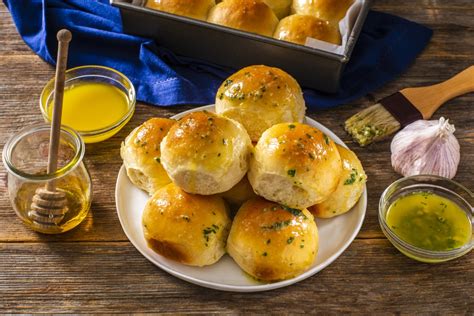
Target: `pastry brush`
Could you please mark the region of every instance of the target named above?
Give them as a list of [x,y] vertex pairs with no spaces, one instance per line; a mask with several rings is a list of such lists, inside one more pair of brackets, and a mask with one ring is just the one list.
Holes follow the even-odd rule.
[[408,88],[403,89],[381,100],[376,104],[369,107],[359,112],[345,121],[345,129],[353,138],[358,143],[363,146],[386,138],[401,128],[419,119],[429,119],[437,109],[446,102],[458,96],[474,91],[474,66],[471,66],[446,81],[431,86]]

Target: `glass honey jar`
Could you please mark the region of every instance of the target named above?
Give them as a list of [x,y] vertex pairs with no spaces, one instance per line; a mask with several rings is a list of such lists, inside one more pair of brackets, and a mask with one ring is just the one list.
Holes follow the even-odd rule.
[[[61,126],[60,141],[58,155],[58,166],[56,171],[48,174],[47,172],[49,143],[51,126],[47,124],[39,123],[23,129],[12,136],[6,144],[3,150],[3,162],[8,172],[7,184],[10,201],[17,215],[30,228],[41,233],[54,234],[65,232],[77,226],[86,216],[91,206],[91,179],[88,171],[83,162],[85,146],[83,141],[77,132],[65,126]],[[57,191],[64,197],[61,208],[61,212],[56,213],[51,209],[42,210],[42,212],[37,211],[34,200],[38,198],[38,192],[53,180],[56,193]]]

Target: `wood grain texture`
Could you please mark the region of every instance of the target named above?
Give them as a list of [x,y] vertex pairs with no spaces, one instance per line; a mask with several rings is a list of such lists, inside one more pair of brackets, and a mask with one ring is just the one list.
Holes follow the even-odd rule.
[[[177,279],[154,266],[143,257],[127,242],[98,243],[94,242],[76,243],[16,243],[0,244],[0,271],[8,271],[6,275],[0,272],[0,305],[4,307],[4,312],[93,312],[99,310],[105,312],[163,312],[186,313],[194,312],[205,313],[286,313],[323,312],[329,309],[334,312],[382,313],[386,311],[412,313],[427,313],[433,311],[442,311],[446,313],[469,314],[474,313],[474,303],[469,292],[474,276],[471,258],[465,257],[453,263],[434,265],[416,263],[396,251],[385,239],[355,240],[351,247],[335,263],[316,275],[293,286],[262,293],[229,293],[202,288]],[[463,275],[453,282],[453,275]]]
[[[389,184],[400,177],[390,168],[390,141],[378,143],[364,149],[358,147],[343,130],[343,120],[375,101],[403,88],[433,84],[445,80],[474,62],[474,6],[471,0],[377,0],[373,9],[395,14],[426,25],[434,30],[432,41],[415,63],[399,78],[359,100],[327,111],[310,111],[309,115],[331,129],[357,153],[368,174],[368,207],[365,222],[356,240],[338,260],[317,275],[295,285],[266,293],[244,294],[219,292],[198,287],[179,280],[156,268],[136,251],[123,233],[115,211],[114,193],[116,176],[120,167],[119,144],[133,128],[152,116],[169,116],[193,107],[189,106],[161,108],[140,104],[129,124],[114,137],[102,143],[87,145],[85,161],[93,178],[94,194],[92,209],[85,221],[73,231],[57,236],[47,236],[35,233],[22,225],[11,208],[7,195],[5,168],[0,165],[0,312],[132,312],[205,313],[305,313],[351,312],[356,313],[431,313],[474,314],[474,302],[472,294],[474,254],[470,254],[453,262],[436,265],[421,264],[404,257],[383,237],[378,224],[377,208],[380,195]],[[24,126],[42,120],[38,107],[38,100],[42,87],[54,74],[54,69],[32,53],[20,38],[4,5],[0,4],[0,125],[0,148],[11,134]],[[461,146],[461,162],[455,180],[474,190],[474,93],[451,100],[434,115],[435,120],[443,115],[456,125],[456,134]]]

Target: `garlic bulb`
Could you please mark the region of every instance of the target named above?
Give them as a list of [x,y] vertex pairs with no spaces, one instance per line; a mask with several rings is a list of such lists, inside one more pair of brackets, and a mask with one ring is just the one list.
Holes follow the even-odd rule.
[[408,125],[395,135],[391,144],[391,162],[395,171],[405,176],[424,174],[437,175],[452,179],[456,173],[460,159],[460,147],[456,138],[453,134],[455,130],[454,126],[448,123],[450,122],[442,117],[437,121],[418,120]]

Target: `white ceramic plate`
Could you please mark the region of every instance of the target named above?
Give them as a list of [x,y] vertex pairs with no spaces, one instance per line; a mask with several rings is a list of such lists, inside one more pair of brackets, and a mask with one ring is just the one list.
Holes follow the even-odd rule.
[[[143,234],[141,222],[143,209],[149,197],[148,194],[134,186],[129,180],[123,165],[118,175],[115,194],[117,211],[123,230],[129,239],[139,252],[156,265],[167,272],[179,278],[195,284],[210,288],[227,291],[246,292],[253,292],[270,290],[290,285],[305,279],[317,273],[333,262],[351,243],[359,232],[365,216],[367,201],[366,189],[359,201],[349,213],[330,219],[316,219],[319,232],[320,246],[315,263],[308,271],[294,278],[274,283],[260,283],[255,281],[243,272],[228,254],[215,264],[207,267],[193,267],[184,265],[165,258],[152,251],[147,245]],[[337,143],[345,146],[343,142],[331,131],[319,123],[306,116],[306,124],[316,127],[329,136]],[[179,118],[190,112],[203,110],[214,111],[214,105],[209,105],[180,113],[172,118]]]

